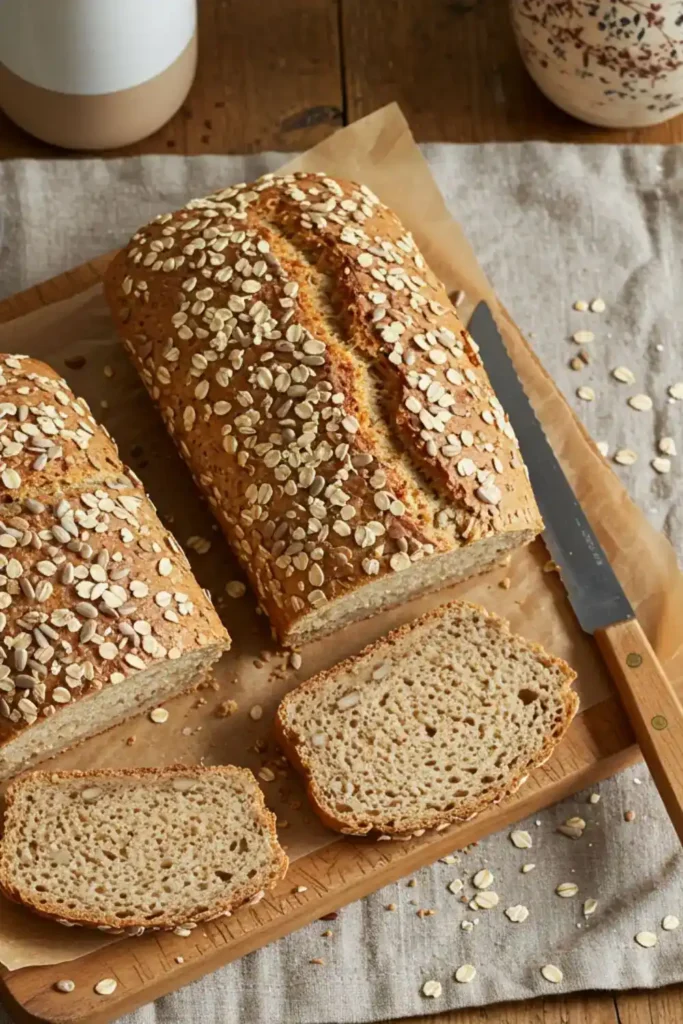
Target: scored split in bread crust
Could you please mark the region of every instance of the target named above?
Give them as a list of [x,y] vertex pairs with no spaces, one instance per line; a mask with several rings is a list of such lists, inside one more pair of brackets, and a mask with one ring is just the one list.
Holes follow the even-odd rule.
[[[372,831],[388,834],[408,833],[469,820],[490,806],[499,803],[515,792],[526,780],[529,774],[548,760],[567,730],[579,704],[578,697],[570,686],[577,675],[563,660],[550,655],[539,645],[510,633],[508,622],[474,604],[463,602],[450,602],[393,631],[384,638],[366,647],[358,654],[309,679],[286,695],[278,709],[275,722],[276,739],[291,763],[305,777],[308,796],[316,812],[326,825],[345,834],[366,834]],[[561,702],[563,711],[561,723],[546,735],[541,746],[527,762],[511,775],[499,789],[459,805],[453,811],[415,810],[414,816],[401,815],[400,825],[392,823],[392,810],[387,807],[380,819],[374,820],[359,814],[340,814],[333,808],[316,775],[316,750],[289,720],[289,710],[309,694],[323,694],[327,686],[346,674],[354,678],[354,686],[362,695],[363,687],[376,687],[377,682],[362,678],[363,663],[370,656],[380,657],[409,639],[419,643],[418,632],[426,627],[438,630],[440,625],[451,612],[482,617],[488,626],[493,626],[503,637],[537,656],[542,665],[558,669],[562,677]],[[340,763],[339,773],[344,776],[344,767]]]
[[[171,695],[194,687],[230,643],[208,595],[197,584],[182,549],[161,523],[138,478],[121,463],[115,444],[93,417],[84,399],[77,397],[53,369],[27,356],[0,355],[0,726],[0,779],[131,715],[145,705],[145,690],[154,695],[145,675],[143,692],[128,693],[129,679],[154,669],[160,694]],[[99,701],[113,706],[89,728],[85,723]],[[58,737],[74,714],[81,715],[81,724]],[[168,680],[160,682],[159,672],[166,663]],[[119,696],[100,694],[119,685]]]
[[[94,927],[107,932],[140,935],[147,931],[167,930],[190,923],[194,924],[230,914],[249,901],[258,902],[264,891],[272,888],[286,875],[288,860],[278,841],[274,814],[266,807],[263,793],[252,773],[246,769],[233,766],[189,766],[178,764],[163,768],[99,769],[87,771],[33,772],[17,777],[7,789],[3,839],[0,843],[0,890],[11,900],[27,907],[40,916],[57,920],[64,925]],[[153,926],[146,917],[120,919],[113,913],[65,913],[64,905],[48,901],[36,902],[35,897],[23,887],[11,865],[13,850],[8,845],[19,840],[23,824],[19,809],[21,794],[29,787],[49,786],[63,780],[78,782],[82,780],[93,786],[100,780],[135,779],[143,785],[180,777],[201,780],[208,776],[224,776],[228,779],[240,779],[249,787],[253,800],[253,818],[255,825],[268,836],[272,854],[271,869],[204,909],[195,908],[181,915],[166,914],[155,917]],[[230,838],[228,821],[226,827],[226,848]],[[223,866],[227,867],[231,854],[227,853]]]
[[104,288],[123,342],[250,579],[278,637],[287,645],[307,641],[384,608],[490,567],[505,551],[528,542],[543,529],[512,427],[492,390],[476,347],[445,292],[399,219],[366,186],[304,172],[228,188],[164,216],[137,232],[108,269]]

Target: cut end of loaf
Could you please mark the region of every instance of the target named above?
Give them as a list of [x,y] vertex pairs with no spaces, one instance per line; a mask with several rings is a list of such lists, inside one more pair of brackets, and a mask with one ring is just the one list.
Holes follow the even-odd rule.
[[9,787],[4,835],[0,850],[0,887],[7,897],[61,923],[135,934],[209,920],[230,913],[245,902],[256,900],[285,875],[288,861],[277,840],[274,815],[266,808],[261,790],[250,771],[230,766],[206,768],[177,765],[164,769],[101,770],[86,772],[38,772],[20,777]]
[[577,708],[579,699],[570,687],[576,675],[566,663],[547,654],[540,646],[512,634],[504,621],[474,605],[456,602],[445,606],[396,631],[350,660],[307,681],[283,699],[277,715],[277,736],[291,761],[306,777],[310,798],[325,824],[347,834],[404,833],[469,819],[516,791],[531,771],[546,761],[566,731]]

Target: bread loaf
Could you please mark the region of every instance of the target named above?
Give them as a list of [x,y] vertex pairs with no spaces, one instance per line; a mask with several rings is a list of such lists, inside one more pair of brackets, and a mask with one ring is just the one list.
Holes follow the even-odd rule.
[[507,551],[530,541],[543,528],[513,430],[492,390],[475,345],[460,322],[444,288],[426,264],[409,232],[367,187],[317,174],[299,173],[229,188],[159,218],[138,232],[110,266],[104,286],[120,334],[164,420],[239,557],[278,636],[287,645],[307,641],[393,605],[489,568]]
[[453,602],[401,628],[345,662],[306,681],[283,699],[276,718],[277,737],[289,759],[305,776],[312,805],[327,825],[348,834],[413,832],[471,818],[518,789],[533,769],[546,761],[566,731],[579,703],[571,687],[575,674],[566,663],[545,653],[538,645],[511,634],[506,622],[474,605]]
[[22,355],[0,355],[0,762],[0,780],[199,683],[230,641],[209,599],[196,582],[181,548],[160,522],[137,477],[122,465],[110,436],[94,420],[84,400],[75,397],[65,382],[45,364]]
[[162,769],[106,770],[26,773],[9,786],[3,839],[0,845],[0,888],[8,898],[65,924],[95,927],[101,930],[136,934],[209,920],[229,913],[248,900],[257,901],[284,876],[288,861],[277,840],[274,815],[265,808],[263,794],[251,772],[238,767],[188,767],[180,765]]

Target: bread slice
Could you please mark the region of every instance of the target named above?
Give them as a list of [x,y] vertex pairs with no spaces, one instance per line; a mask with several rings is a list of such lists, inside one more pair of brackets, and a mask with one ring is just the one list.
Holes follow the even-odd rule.
[[507,622],[475,605],[454,601],[393,632],[358,655],[306,681],[282,700],[275,720],[278,739],[290,760],[307,778],[309,798],[326,825],[348,834],[409,832],[468,819],[514,792],[526,779],[530,771],[546,761],[566,731],[579,703],[570,686],[576,675],[566,663],[547,654],[540,646],[511,634]]
[[256,901],[285,875],[288,860],[277,839],[274,815],[266,808],[260,787],[249,770],[230,766],[206,767],[178,765],[162,769],[156,768],[28,773],[16,779],[8,788],[4,835],[0,848],[0,888],[7,897],[61,923],[137,934],[227,916],[245,901]]

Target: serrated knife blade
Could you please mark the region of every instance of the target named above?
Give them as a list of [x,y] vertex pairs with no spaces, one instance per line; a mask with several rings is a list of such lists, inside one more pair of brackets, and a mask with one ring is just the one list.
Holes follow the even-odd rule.
[[615,683],[643,754],[679,837],[683,843],[683,709],[622,588],[557,459],[521,383],[489,307],[482,301],[476,308],[469,322],[469,330],[478,347],[487,373],[515,431],[544,523],[543,539],[559,570],[572,606],[582,628],[593,635]]
[[516,433],[524,459],[529,471],[531,483],[545,526],[543,538],[552,558],[561,569],[561,575],[574,611],[583,629],[590,633],[614,623],[634,618],[634,612],[606,556],[557,459],[519,379],[488,305],[482,301],[476,308],[470,321],[469,330],[479,348],[484,365],[495,392],[499,397]]

